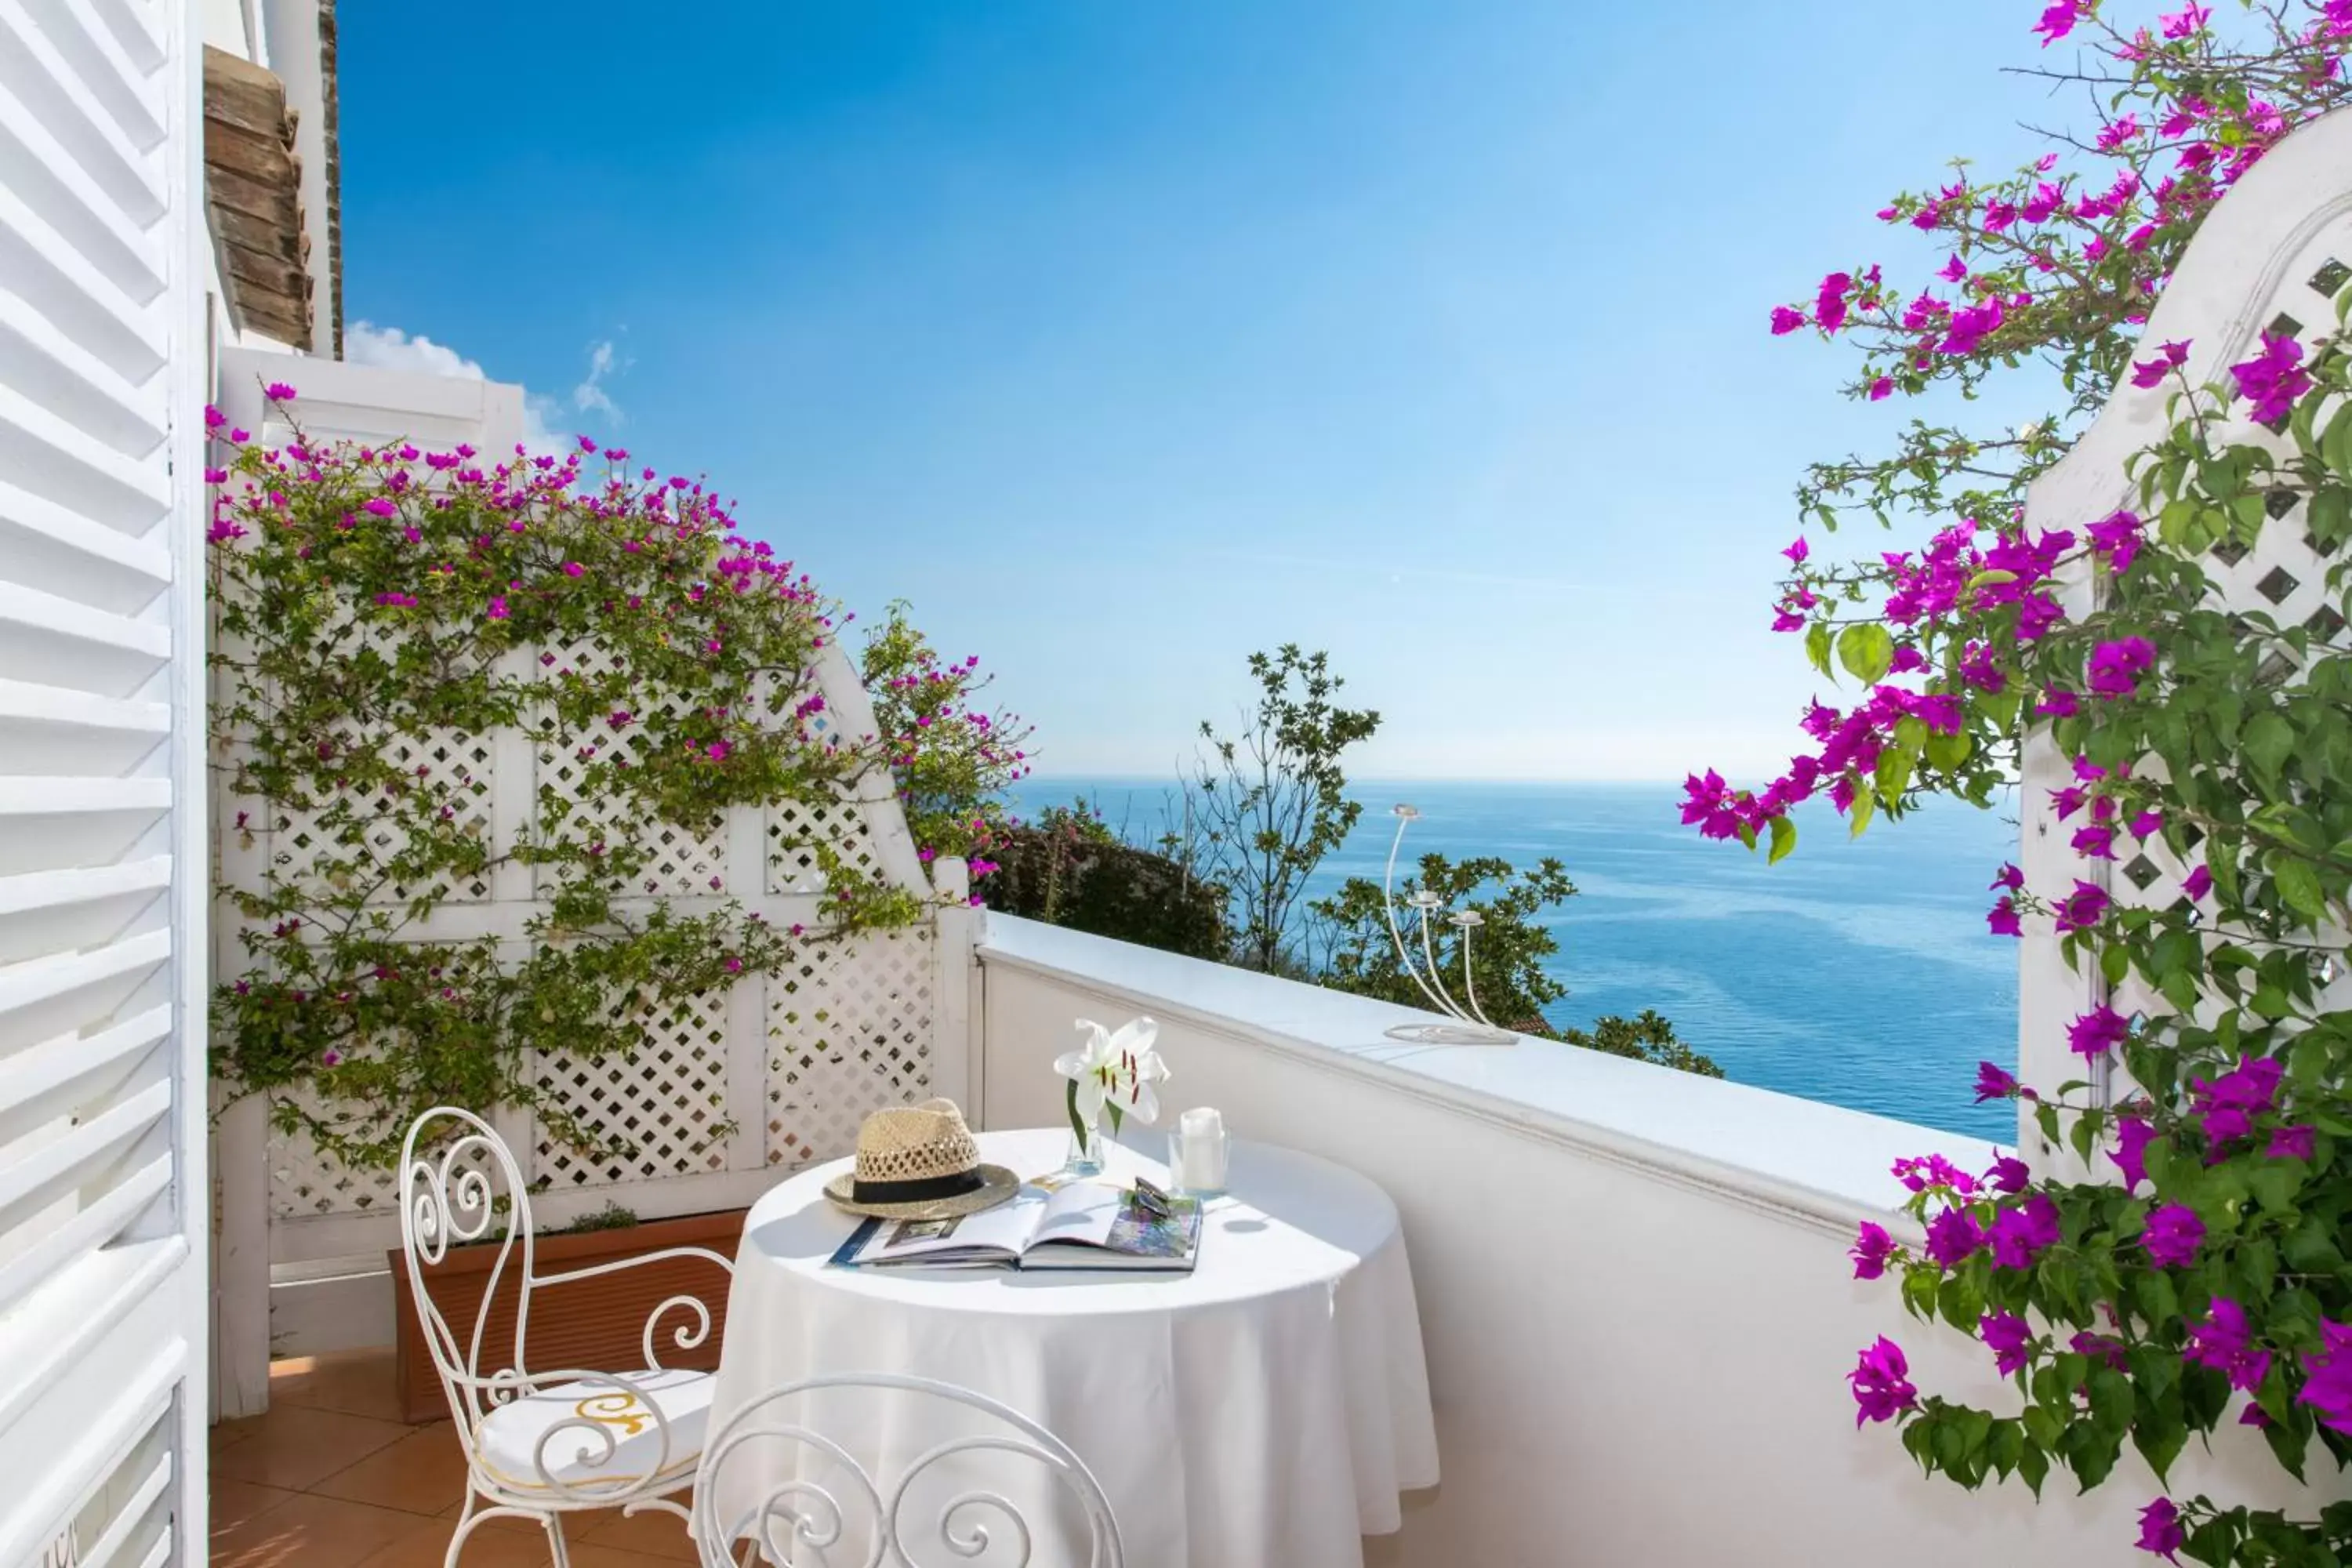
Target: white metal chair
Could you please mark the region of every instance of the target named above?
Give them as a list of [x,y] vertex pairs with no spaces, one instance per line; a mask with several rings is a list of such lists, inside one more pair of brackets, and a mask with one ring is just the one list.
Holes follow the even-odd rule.
[[[690,1294],[667,1299],[648,1316],[643,1333],[644,1368],[632,1371],[527,1371],[527,1337],[535,1292],[541,1289],[679,1257],[708,1259],[732,1275],[732,1260],[703,1247],[670,1248],[616,1262],[551,1273],[536,1270],[529,1194],[512,1153],[488,1123],[464,1110],[440,1106],[421,1115],[404,1140],[399,1176],[404,1248],[416,1313],[467,1452],[470,1486],[444,1563],[454,1568],[468,1535],[484,1521],[499,1516],[536,1519],[546,1531],[555,1568],[570,1568],[560,1515],[616,1507],[625,1513],[657,1508],[691,1523],[689,1510],[672,1497],[690,1486],[700,1457],[713,1381],[707,1373],[663,1368],[657,1350],[660,1325],[675,1312],[683,1313],[671,1344],[688,1351],[703,1342],[712,1323],[709,1307]],[[498,1249],[472,1322],[453,1327],[427,1289],[427,1270],[441,1263],[452,1244],[494,1243]],[[511,1341],[493,1324],[502,1296],[515,1304]]]
[[[705,1568],[740,1568],[735,1553],[748,1542],[757,1553],[751,1561],[783,1568],[814,1568],[837,1562],[826,1550],[853,1537],[846,1562],[866,1568],[924,1568],[945,1560],[1007,1562],[1028,1568],[1034,1559],[1036,1532],[1028,1515],[1003,1492],[974,1484],[962,1470],[937,1476],[947,1495],[919,1542],[906,1516],[915,1483],[958,1456],[1011,1455],[1043,1466],[1047,1494],[1066,1493],[1081,1518],[1086,1553],[1062,1568],[1124,1568],[1124,1550],[1112,1509],[1098,1482],[1075,1452],[1041,1425],[995,1399],[941,1381],[896,1373],[864,1373],[814,1376],[767,1391],[730,1415],[708,1443],[696,1479],[691,1527]],[[822,1435],[783,1409],[794,1400],[827,1390],[897,1391],[963,1406],[993,1419],[991,1429],[929,1442],[884,1487],[843,1442]],[[813,1456],[833,1485],[803,1476],[799,1460]],[[987,1556],[996,1531],[1009,1531],[1002,1559]],[[934,1532],[945,1558],[917,1553]]]

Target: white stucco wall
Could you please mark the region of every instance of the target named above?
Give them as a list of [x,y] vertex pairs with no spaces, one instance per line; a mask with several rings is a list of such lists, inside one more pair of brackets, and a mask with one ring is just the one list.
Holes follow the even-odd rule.
[[[1372,1565],[1588,1565],[1593,1568],[1805,1568],[1899,1562],[1910,1568],[2067,1568],[2140,1563],[2133,1515],[2159,1489],[2134,1458],[2088,1500],[2059,1474],[2040,1509],[2021,1485],[1970,1494],[1921,1477],[1886,1428],[1858,1434],[1844,1377],[1858,1348],[1884,1331],[1906,1347],[1920,1387],[2007,1409],[2013,1396],[1979,1345],[1903,1316],[1891,1286],[1853,1283],[1844,1254],[1853,1222],[1901,1194],[1885,1170],[1893,1154],[1939,1151],[1981,1169],[1990,1147],[1862,1114],[1538,1041],[1506,1049],[1404,1047],[1381,1037],[1410,1011],[992,914],[980,952],[984,971],[982,1124],[1053,1125],[1063,1113],[1051,1058],[1075,1041],[1071,1020],[1153,1015],[1173,1077],[1163,1091],[1170,1110],[1213,1103],[1235,1133],[1312,1151],[1375,1178],[1398,1203],[1413,1266],[1439,1426],[1443,1485],[1408,1500],[1405,1531],[1367,1545]],[[2267,1458],[2231,1429],[2224,1450],[2280,1497]]]

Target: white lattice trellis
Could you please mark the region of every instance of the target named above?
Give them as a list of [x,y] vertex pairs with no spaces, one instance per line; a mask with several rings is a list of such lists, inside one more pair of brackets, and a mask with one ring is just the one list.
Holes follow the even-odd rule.
[[928,934],[919,931],[873,935],[860,948],[811,951],[799,964],[768,982],[765,1155],[768,1163],[793,1167],[823,1158],[853,1141],[857,1122],[872,1110],[924,1098],[932,1077],[933,994],[937,966]]
[[[642,1010],[638,1020],[645,1044],[629,1052],[593,1058],[558,1056],[542,1059],[536,1081],[546,1098],[535,1152],[538,1177],[558,1190],[723,1172],[728,1166],[728,1005],[722,994],[702,994]],[[585,1152],[557,1136],[557,1117],[568,1117],[610,1147]]]
[[[620,897],[641,905],[657,897],[691,915],[735,900],[781,931],[808,931],[785,971],[647,1010],[637,1049],[594,1059],[549,1056],[536,1066],[547,1115],[503,1112],[502,1127],[548,1194],[541,1210],[555,1222],[612,1200],[648,1216],[745,1204],[777,1178],[777,1169],[847,1152],[861,1117],[878,1106],[965,1090],[963,1021],[970,932],[948,942],[941,933],[970,918],[960,902],[935,897],[885,773],[868,773],[832,799],[730,809],[709,824],[651,823],[582,791],[583,759],[552,743],[549,730],[529,723],[509,732],[335,737],[335,744],[380,746],[404,778],[439,796],[459,827],[501,855],[541,829],[650,850],[652,865]],[[270,1258],[281,1263],[343,1256],[386,1246],[394,1222],[388,1178],[325,1159],[303,1137],[271,1134],[265,1148]],[[389,829],[361,844],[327,844],[308,815],[219,792],[222,880],[252,889],[269,867],[299,875],[325,857],[356,861],[362,875],[387,864],[402,847]],[[493,937],[518,945],[551,890],[526,865],[506,862],[457,889],[408,934],[418,940]],[[916,928],[827,939],[818,845],[865,874],[925,896],[930,915]],[[418,379],[315,363],[303,365],[304,395],[332,397],[342,428],[376,440],[404,434],[403,397],[415,401]],[[874,732],[872,710],[847,659],[828,646],[801,692],[823,698],[796,721],[854,747]],[[555,668],[590,668],[603,655],[589,641],[511,656]],[[646,729],[641,722],[598,728],[598,755],[636,757]],[[635,695],[639,718],[683,698],[648,690]],[[567,1118],[596,1142],[586,1151],[560,1135]],[[403,904],[419,890],[391,882],[376,898]],[[259,409],[238,410],[226,395],[231,418],[260,429]],[[244,955],[224,940],[216,962],[242,967]],[[218,923],[232,932],[242,918],[225,902]],[[374,416],[367,411],[375,387],[387,389]],[[465,438],[436,427],[435,443]]]
[[[2352,280],[2352,117],[2338,113],[2301,131],[2273,152],[2218,207],[2187,253],[2146,330],[2147,342],[2189,342],[2187,371],[2191,383],[2226,382],[2226,366],[2251,356],[2264,331],[2309,339],[2337,323],[2336,300]],[[2214,606],[2331,638],[2347,626],[2347,605],[2305,524],[2299,498],[2283,489],[2274,498],[2255,547],[2227,541],[2205,552]],[[2071,763],[2043,736],[2028,744],[2020,862],[2032,886],[2063,889],[2076,878],[2099,883],[2122,904],[2161,910],[2185,899],[2184,881],[2198,861],[2199,839],[2189,834],[2187,860],[2153,837],[2118,862],[2083,859],[2071,852],[2069,826],[2058,823],[2050,796],[2072,779]],[[2162,437],[2170,384],[2151,388],[2122,387],[2067,458],[2033,488],[2028,515],[2035,528],[2075,531],[2132,501],[2128,458]],[[2066,1022],[2102,1000],[2128,1015],[2157,1016],[2171,1008],[2135,973],[2115,987],[2067,966],[2047,921],[2028,926],[2021,969],[2021,1061],[2026,1080],[2053,1083],[2083,1075],[2065,1045]],[[2269,685],[2300,679],[2292,648],[2271,637],[2257,679]],[[2217,441],[2253,441],[2284,453],[2287,441],[2241,418],[2216,432]],[[2084,570],[2066,587],[2070,611],[2087,609],[2097,589]],[[2045,1159],[2062,1158],[2042,1143],[2028,1117],[2022,1141]],[[2247,637],[2265,635],[2248,620]],[[2111,1096],[2126,1086],[2102,1083]]]

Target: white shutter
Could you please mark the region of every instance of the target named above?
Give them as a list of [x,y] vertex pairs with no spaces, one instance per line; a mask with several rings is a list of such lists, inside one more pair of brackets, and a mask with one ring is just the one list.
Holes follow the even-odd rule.
[[203,934],[208,878],[204,827],[201,407],[204,379],[197,61],[184,6],[162,0],[0,0],[0,1568],[39,1563],[142,1565],[203,1561],[205,1268]]

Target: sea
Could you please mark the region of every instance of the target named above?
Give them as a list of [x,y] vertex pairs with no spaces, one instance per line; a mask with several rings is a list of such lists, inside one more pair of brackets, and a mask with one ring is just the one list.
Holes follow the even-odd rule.
[[[1986,930],[1994,871],[2016,856],[2016,813],[1937,801],[1897,822],[1877,821],[1857,840],[1824,802],[1799,809],[1797,848],[1776,866],[1736,843],[1707,841],[1678,821],[1679,787],[1668,784],[1350,782],[1349,795],[1366,806],[1359,826],[1312,877],[1310,897],[1353,875],[1379,879],[1398,825],[1390,806],[1407,802],[1422,813],[1408,827],[1399,869],[1423,851],[1496,856],[1520,868],[1548,856],[1562,860],[1579,893],[1547,917],[1559,947],[1549,968],[1569,994],[1547,1011],[1555,1025],[1584,1026],[1599,1016],[1655,1009],[1737,1081],[2003,1142],[2014,1141],[2014,1111],[2004,1103],[1973,1104],[1976,1062],[2016,1059],[2017,944]],[[1024,781],[1013,804],[1022,816],[1082,795],[1135,842],[1156,838],[1171,795],[1166,779],[1055,777]]]

